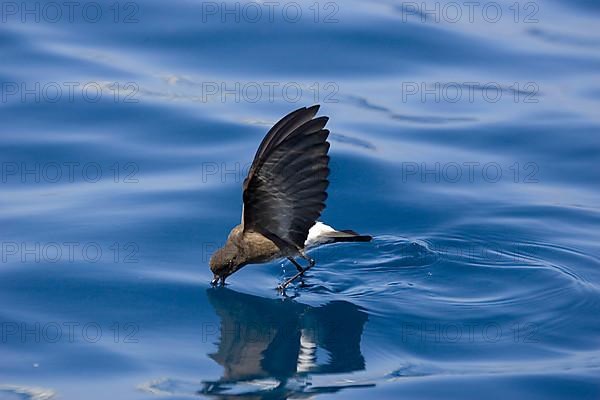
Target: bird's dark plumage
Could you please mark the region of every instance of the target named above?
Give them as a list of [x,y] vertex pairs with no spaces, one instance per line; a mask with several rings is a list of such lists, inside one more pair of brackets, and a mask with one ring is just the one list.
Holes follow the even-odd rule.
[[244,190],[243,195],[244,204],[243,221],[244,231],[252,230],[261,233],[289,251],[302,250],[310,228],[319,217],[324,208],[327,195],[329,169],[328,166],[329,158],[327,154],[329,147],[327,140],[329,131],[324,128],[328,120],[327,117],[314,118],[319,106],[314,106],[309,108],[302,108],[286,116],[271,129],[260,145],[243,186]]
[[[301,108],[287,115],[273,126],[260,144],[247,177],[243,185],[243,208],[242,223],[232,229],[224,246],[213,253],[209,264],[214,276],[213,283],[221,282],[247,264],[267,262],[275,257],[285,256],[298,268],[298,273],[280,286],[281,290],[294,280],[301,276],[315,264],[304,252],[305,246],[322,243],[369,241],[371,237],[367,235],[359,235],[352,231],[338,231],[317,221],[325,207],[329,182],[328,131],[325,127],[328,121],[327,117],[314,118],[320,106],[316,105],[308,108]],[[309,265],[304,268],[294,260],[297,255],[306,259]],[[311,228],[316,228],[313,236]]]

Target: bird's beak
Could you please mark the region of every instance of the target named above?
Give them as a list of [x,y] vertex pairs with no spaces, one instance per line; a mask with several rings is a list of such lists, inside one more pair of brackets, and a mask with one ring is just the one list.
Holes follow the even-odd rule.
[[214,286],[216,286],[218,284],[220,277],[216,274],[214,274],[214,277],[212,281],[211,280],[211,285]]

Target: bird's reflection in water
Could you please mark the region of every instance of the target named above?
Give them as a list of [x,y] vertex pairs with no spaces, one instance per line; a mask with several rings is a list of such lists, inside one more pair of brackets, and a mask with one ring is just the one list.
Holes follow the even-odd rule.
[[217,381],[205,382],[200,394],[220,396],[224,398],[242,397],[249,398],[285,398],[289,396],[307,395],[322,392],[334,392],[346,387],[362,387],[366,385],[330,385],[319,387],[297,384],[312,375],[321,374],[346,373],[365,369],[365,363],[359,346],[367,314],[355,305],[345,301],[335,301],[319,307],[313,307],[290,300],[268,299],[236,292],[226,288],[214,288],[207,291],[209,301],[220,318],[220,335],[217,352],[208,355],[224,368],[223,377]]

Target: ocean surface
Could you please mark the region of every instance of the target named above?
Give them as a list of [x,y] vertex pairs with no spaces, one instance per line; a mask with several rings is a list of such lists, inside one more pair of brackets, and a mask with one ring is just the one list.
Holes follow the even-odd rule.
[[[128,2],[2,2],[0,21],[0,399],[278,399],[449,398],[472,399],[599,399],[600,387],[600,2],[581,0],[467,2],[331,1],[218,2],[145,0]],[[210,288],[209,257],[241,218],[241,183],[262,137],[273,123],[293,109],[318,103],[330,119],[331,165],[329,196],[322,220],[334,227],[374,235],[372,243],[334,244],[309,251],[318,265],[283,297],[274,288],[296,270],[285,261],[247,267],[230,278],[225,288]]]

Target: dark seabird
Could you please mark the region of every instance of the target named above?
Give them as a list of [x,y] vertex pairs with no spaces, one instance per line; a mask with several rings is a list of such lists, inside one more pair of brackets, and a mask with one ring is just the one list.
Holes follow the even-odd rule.
[[[225,283],[225,279],[246,265],[268,262],[276,258],[285,257],[297,268],[298,273],[278,287],[281,291],[315,265],[315,261],[304,253],[306,247],[324,243],[370,241],[372,236],[360,235],[350,230],[339,231],[317,221],[325,207],[329,182],[328,130],[324,129],[329,117],[315,117],[320,105],[307,108],[301,108],[285,116],[270,129],[258,149],[243,185],[242,223],[232,229],[224,246],[212,255],[209,264],[214,276],[212,284]],[[305,259],[308,265],[304,268],[296,261],[296,256]]]

